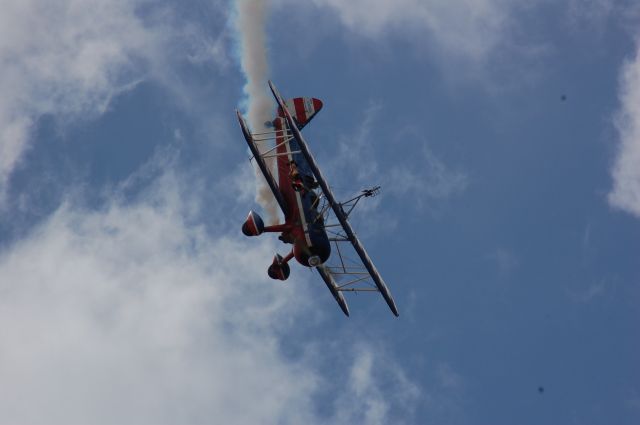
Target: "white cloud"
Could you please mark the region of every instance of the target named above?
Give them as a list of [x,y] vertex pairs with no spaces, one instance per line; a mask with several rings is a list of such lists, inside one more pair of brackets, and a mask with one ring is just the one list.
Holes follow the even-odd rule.
[[[122,203],[118,193],[99,211],[84,210],[71,200],[23,239],[3,248],[0,259],[0,423],[23,424],[43,423],[52,424],[85,423],[99,424],[270,423],[322,423],[324,419],[316,415],[315,398],[333,399],[321,392],[328,377],[320,373],[313,358],[285,356],[280,350],[286,332],[303,317],[309,319],[311,298],[303,277],[297,275],[295,284],[274,282],[267,279],[265,269],[276,248],[275,238],[243,239],[221,231],[213,238],[197,220],[201,187],[191,181],[184,183],[168,168],[134,203]],[[364,371],[331,383],[330,388],[348,386],[364,391],[371,389],[384,408],[374,415],[383,423],[391,419],[389,408],[405,401],[415,407],[417,396],[386,399],[386,388],[371,370],[360,364],[362,351],[343,343],[340,355]],[[353,410],[347,418],[360,423],[368,414],[369,398],[364,396],[348,401]],[[391,358],[385,358],[384,364],[395,377],[393,388],[414,388]],[[374,364],[381,363],[380,355],[370,352],[368,359]],[[340,413],[331,414],[333,423],[340,420]],[[218,223],[218,218],[207,213],[207,219]]]
[[400,195],[410,195],[419,207],[446,200],[464,191],[468,184],[468,178],[466,174],[460,171],[451,169],[424,143],[421,152],[417,152],[415,157],[418,161],[419,165],[408,163],[391,167],[385,180],[386,185],[393,194]]
[[277,292],[264,281],[265,264],[273,253],[274,245],[266,240],[241,242],[224,236],[217,240],[208,239],[202,228],[187,226],[175,184],[165,185],[143,202],[129,206],[113,203],[101,212],[80,211],[66,204],[28,238],[7,250],[0,259],[0,347],[0,423],[205,423],[216,417],[221,423],[257,423],[271,417],[284,424],[305,421],[316,379],[314,371],[306,371],[294,360],[286,361],[277,350],[276,331],[290,323],[286,316],[296,313],[294,294],[303,299],[297,305],[304,304],[304,288],[279,287]]
[[0,17],[0,64],[2,68],[0,108],[0,194],[6,194],[8,179],[28,148],[34,124],[41,115],[52,115],[60,122],[92,119],[106,110],[113,97],[136,86],[141,80],[150,79],[164,85],[175,97],[177,101],[187,105],[189,96],[180,80],[175,76],[175,69],[183,61],[205,62],[205,55],[212,64],[223,67],[226,63],[222,47],[225,37],[213,38],[196,24],[180,22],[179,14],[160,3],[150,4],[143,0],[56,0],[45,2],[34,0],[10,0],[3,2]]
[[3,94],[0,104],[0,126],[3,130],[0,141],[0,187],[4,188],[7,179],[26,147],[30,129],[35,119],[42,114],[52,114],[64,117],[95,114],[103,111],[112,95],[132,81],[135,60],[141,60],[146,50],[151,48],[152,38],[135,15],[133,3],[121,1],[110,2],[94,0],[84,1],[61,0],[44,3],[32,0],[3,2],[3,10],[0,16],[0,60],[3,76],[0,80],[0,90]]
[[620,79],[619,97],[621,105],[616,117],[616,125],[620,139],[614,164],[612,171],[613,187],[608,196],[609,204],[640,218],[640,41],[634,58],[624,63],[622,67]]
[[456,1],[442,0],[401,0],[392,2],[384,0],[356,0],[352,1],[330,0],[313,0],[316,5],[334,10],[343,24],[353,32],[366,36],[375,38],[390,33],[401,33],[413,36],[418,43],[434,45],[444,52],[476,61],[482,61],[500,46],[504,46],[507,41],[513,41],[513,28],[512,15],[518,6],[525,7],[527,3],[507,0],[460,0]]
[[[337,414],[336,423],[362,423],[371,424],[402,423],[412,417],[416,402],[421,396],[421,389],[406,376],[405,372],[401,369],[381,350],[365,344],[355,346],[354,357],[347,382],[348,395],[338,400],[336,407]],[[390,412],[392,407],[401,408],[402,412],[401,418],[390,421]]]
[[[384,158],[386,166],[382,167],[374,156],[372,146],[376,144],[375,123],[383,108],[380,103],[370,102],[361,121],[353,133],[339,138],[338,154],[330,164],[329,174],[337,173],[334,168],[343,175],[350,170],[353,174],[351,184],[368,185],[382,183],[385,190],[397,196],[403,196],[409,194],[422,205],[431,200],[442,201],[466,189],[468,182],[466,173],[449,168],[423,141],[416,150],[414,142],[411,147],[412,152],[410,156],[403,155]],[[407,128],[397,131],[396,136],[408,137],[412,140],[423,136],[414,136],[412,129]],[[372,206],[377,205],[373,201]]]
[[[421,134],[411,127],[398,128],[392,137],[390,142],[379,134],[377,126],[378,119],[384,108],[380,102],[370,101],[363,113],[363,117],[349,133],[338,136],[338,153],[329,160],[324,161],[320,160],[328,180],[332,183],[339,198],[348,199],[358,193],[360,189],[380,185],[382,196],[367,199],[356,206],[355,213],[358,228],[366,238],[367,232],[392,231],[397,225],[397,214],[380,216],[384,211],[376,211],[375,215],[361,213],[377,210],[381,203],[389,202],[388,197],[400,198],[403,203],[410,202],[412,208],[425,209],[432,213],[438,214],[445,203],[465,191],[469,183],[469,179],[466,173],[445,163],[428,145]],[[396,148],[379,157],[374,154],[378,143],[392,143]],[[381,220],[385,222],[384,229],[380,229],[378,224]],[[410,145],[403,145],[409,139]]]

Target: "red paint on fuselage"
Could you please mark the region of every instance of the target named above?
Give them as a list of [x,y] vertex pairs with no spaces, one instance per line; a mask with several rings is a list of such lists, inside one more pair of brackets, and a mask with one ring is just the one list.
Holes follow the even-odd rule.
[[[285,205],[284,211],[286,229],[282,230],[281,241],[293,244],[293,253],[297,261],[308,268],[311,257],[315,257],[312,262],[314,266],[327,260],[330,256],[331,248],[322,220],[317,213],[317,195],[313,190],[315,182],[307,160],[301,152],[296,140],[292,139],[285,143],[290,134],[287,134],[287,125],[282,111],[278,109],[278,115],[273,123],[276,134],[276,145],[278,180],[278,189]],[[294,98],[287,102],[291,111],[295,111],[295,118],[300,128],[307,124],[322,107],[322,101],[312,98]]]
[[309,251],[309,247],[306,239],[301,216],[304,212],[300,210],[296,196],[297,194],[293,187],[290,174],[290,167],[291,155],[288,154],[288,144],[284,142],[285,133],[282,128],[285,128],[285,122],[283,118],[279,117],[274,120],[274,125],[276,132],[276,143],[278,178],[278,186],[286,205],[286,210],[284,211],[285,225],[287,229],[283,231],[282,238],[294,244],[293,251],[296,260],[304,266],[308,266],[304,253]]

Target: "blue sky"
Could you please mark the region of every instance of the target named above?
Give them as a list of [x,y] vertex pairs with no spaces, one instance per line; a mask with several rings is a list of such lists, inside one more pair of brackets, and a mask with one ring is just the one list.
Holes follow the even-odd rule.
[[352,222],[395,296],[401,317],[394,318],[380,296],[349,297],[351,317],[345,318],[318,277],[295,266],[287,283],[271,281],[265,272],[275,252],[285,251],[276,237],[244,238],[239,229],[249,209],[256,209],[254,176],[233,109],[246,107],[236,7],[232,1],[58,0],[45,4],[34,0],[3,2],[0,18],[0,327],[0,423],[22,424],[387,423],[426,424],[636,424],[640,419],[639,317],[640,185],[640,9],[634,1],[582,0],[545,1],[455,0],[266,2],[267,73],[284,95],[322,98],[325,107],[303,133],[337,193],[344,196],[379,183],[382,194],[358,208]]

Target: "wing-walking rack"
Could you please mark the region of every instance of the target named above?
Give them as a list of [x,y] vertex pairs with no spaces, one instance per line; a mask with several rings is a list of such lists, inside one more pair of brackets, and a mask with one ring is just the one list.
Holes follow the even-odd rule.
[[[240,112],[236,111],[237,116],[244,136],[251,151],[253,156],[252,159],[255,159],[257,164],[281,209],[284,211],[286,209],[285,202],[278,188],[277,183],[272,174],[267,164],[263,155],[259,150],[256,141],[268,140],[272,137],[264,138],[264,137],[276,132],[258,133],[252,134],[249,129],[245,120]],[[259,136],[257,139],[253,136]]]

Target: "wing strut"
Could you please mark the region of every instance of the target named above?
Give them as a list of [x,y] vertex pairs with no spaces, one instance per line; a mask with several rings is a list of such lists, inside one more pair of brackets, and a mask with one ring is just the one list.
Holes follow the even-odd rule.
[[287,123],[298,143],[301,151],[308,163],[320,186],[336,216],[369,274],[391,310],[396,317],[399,315],[396,305],[388,288],[352,228],[341,206],[336,200],[314,158],[311,154],[292,116],[272,81],[269,81],[270,88],[276,100],[284,113]]

